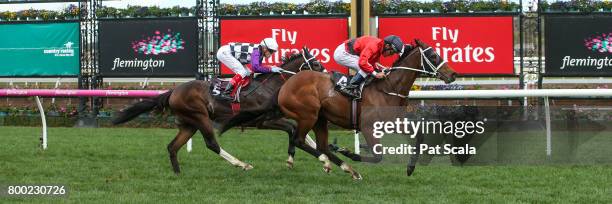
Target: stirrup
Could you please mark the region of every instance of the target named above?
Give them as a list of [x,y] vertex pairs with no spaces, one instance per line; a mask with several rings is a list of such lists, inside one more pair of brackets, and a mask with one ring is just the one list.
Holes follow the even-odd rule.
[[359,100],[361,99],[361,95],[362,95],[360,87],[359,86],[355,88],[350,90],[350,95],[353,97],[351,98],[355,100]]
[[353,99],[359,99],[361,94],[356,92],[358,91],[357,90],[351,89],[349,90],[345,90],[344,93],[345,93]]
[[228,101],[234,101],[234,97],[232,97],[232,96],[228,94],[223,93],[218,96],[218,97],[223,100]]
[[359,88],[360,85],[358,84],[348,84],[346,85],[342,88],[349,89],[354,89]]

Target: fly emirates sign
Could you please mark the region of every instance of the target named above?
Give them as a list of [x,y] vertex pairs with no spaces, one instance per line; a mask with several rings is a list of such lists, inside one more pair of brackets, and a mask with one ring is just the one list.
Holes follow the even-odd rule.
[[[338,64],[333,60],[333,52],[336,47],[348,39],[348,22],[347,18],[305,18],[277,19],[273,18],[251,19],[240,19],[228,18],[221,20],[221,46],[231,42],[250,43],[258,43],[263,39],[269,37],[275,38],[279,45],[279,50],[270,58],[263,60],[264,64],[273,65],[281,65],[281,56],[287,56],[301,51],[303,46],[307,46],[313,56],[321,62],[326,69],[346,73],[348,69]],[[232,72],[224,66],[222,66],[222,74],[232,74]]]
[[[462,74],[490,75],[501,74],[514,74],[513,59],[513,18],[510,16],[506,17],[429,17],[425,18],[415,17],[405,17],[401,18],[393,17],[383,17],[379,19],[379,36],[383,37],[392,34],[397,35],[409,43],[413,43],[407,41],[417,38],[422,40],[432,46],[436,52],[454,68],[458,72]],[[383,62],[388,65],[392,63],[396,58],[386,58]]]

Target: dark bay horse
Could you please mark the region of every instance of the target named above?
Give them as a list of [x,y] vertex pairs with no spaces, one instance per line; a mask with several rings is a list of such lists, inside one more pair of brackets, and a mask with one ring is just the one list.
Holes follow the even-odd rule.
[[[352,167],[345,163],[332,153],[328,145],[328,121],[346,129],[353,129],[351,121],[351,100],[335,90],[329,74],[308,71],[299,73],[286,82],[282,87],[278,96],[278,104],[283,113],[289,118],[294,119],[297,123],[297,134],[293,141],[295,145],[316,157],[324,163],[324,171],[329,172],[331,168],[329,160],[340,167],[344,171],[351,174],[353,179],[361,179],[361,175],[355,171]],[[376,114],[382,114],[375,109],[387,106],[404,107],[408,104],[407,97],[412,85],[420,72],[433,75],[448,83],[454,82],[456,74],[452,68],[446,64],[432,48],[419,40],[415,40],[416,45],[412,50],[404,52],[393,64],[393,68],[389,69],[386,78],[374,81],[363,89],[361,105],[362,111],[360,115],[361,119],[374,118]],[[376,144],[380,144],[380,139],[373,137],[372,132],[372,127],[360,127],[370,149]],[[311,148],[304,143],[306,135],[311,129],[316,133],[317,149]],[[378,162],[382,160],[382,155],[374,155],[374,157],[362,157],[358,155],[352,155],[351,159],[366,162]],[[418,154],[413,154],[407,171],[408,175],[412,174]]]
[[[136,103],[118,113],[117,117],[113,120],[113,124],[119,124],[124,123],[136,117],[140,114],[156,109],[160,110],[169,109],[176,118],[176,123],[179,130],[176,136],[167,146],[171,163],[175,173],[181,173],[177,157],[178,150],[198,131],[203,135],[207,148],[213,151],[233,165],[246,170],[253,169],[251,165],[238,160],[220,147],[215,138],[212,122],[222,124],[234,115],[230,102],[219,100],[210,93],[210,81],[193,80],[182,84],[171,90],[154,98],[146,99]],[[285,59],[281,67],[287,71],[280,74],[274,73],[263,74],[253,79],[259,82],[259,86],[252,82],[250,86],[256,86],[253,91],[240,93],[241,112],[256,108],[271,106],[275,105],[275,98],[282,84],[296,73],[302,70],[325,71],[324,67],[309,52],[305,47],[301,53],[294,54]],[[282,117],[280,111],[277,117],[259,118],[241,124],[247,126],[253,126],[264,129],[285,130],[291,139],[295,133],[296,126],[290,121]],[[288,153],[293,156],[295,148],[290,141]]]

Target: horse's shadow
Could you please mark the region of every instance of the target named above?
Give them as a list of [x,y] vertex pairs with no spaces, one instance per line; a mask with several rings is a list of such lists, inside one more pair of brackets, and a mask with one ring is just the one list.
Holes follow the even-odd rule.
[[[416,114],[420,117],[433,119],[444,122],[450,122],[454,124],[471,121],[472,122],[484,121],[483,127],[485,131],[482,133],[471,132],[473,133],[463,132],[462,134],[450,133],[429,134],[425,135],[420,133],[416,137],[423,137],[423,143],[431,147],[436,146],[450,145],[453,148],[462,148],[466,146],[475,147],[477,154],[481,153],[478,150],[494,135],[498,128],[504,124],[502,118],[509,118],[515,113],[516,109],[504,108],[505,107],[485,108],[474,106],[434,106],[422,109],[426,111]],[[463,154],[451,154],[447,155],[452,165],[458,166],[462,166],[471,162],[476,163],[483,161],[473,161],[473,155],[466,152]],[[440,154],[423,154],[419,159],[419,164],[426,165],[432,163],[434,157]]]

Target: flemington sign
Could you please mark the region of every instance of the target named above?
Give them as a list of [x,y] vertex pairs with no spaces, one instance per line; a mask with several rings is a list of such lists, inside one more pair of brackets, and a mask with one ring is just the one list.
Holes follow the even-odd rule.
[[167,77],[171,76],[182,77],[192,77],[196,75],[197,69],[197,19],[171,19],[155,20],[149,19],[145,20],[139,19],[137,20],[106,20],[100,22],[100,75],[107,77],[127,77],[131,76],[154,77]]
[[545,50],[546,60],[545,75],[550,76],[612,76],[612,16],[547,16],[545,20]]

